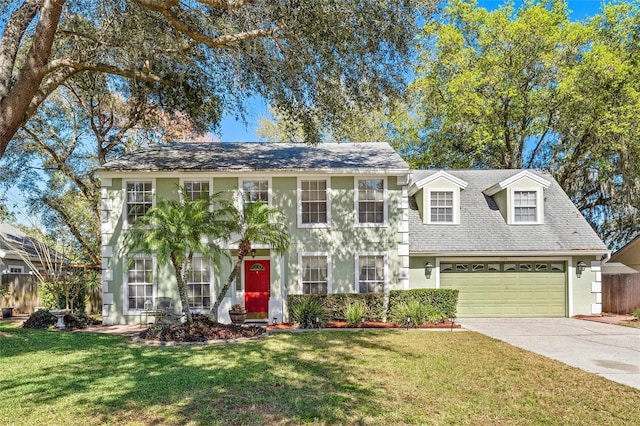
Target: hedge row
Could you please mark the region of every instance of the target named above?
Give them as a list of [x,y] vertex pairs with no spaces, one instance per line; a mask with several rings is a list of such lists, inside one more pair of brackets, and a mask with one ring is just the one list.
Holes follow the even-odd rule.
[[417,300],[423,304],[431,306],[443,313],[446,318],[455,318],[456,316],[459,290],[455,289],[436,289],[429,288],[425,289],[401,290],[391,290],[389,296],[389,311],[391,312],[398,303],[407,303],[412,300]]
[[384,300],[384,293],[338,293],[334,294],[314,295],[289,295],[287,298],[287,304],[289,312],[289,317],[291,317],[291,308],[305,298],[316,298],[325,307],[329,320],[342,321],[346,319],[344,311],[345,307],[357,300],[361,300],[368,308],[369,315],[367,319],[373,321],[382,321],[385,315]]
[[368,308],[369,313],[368,320],[375,321],[381,321],[386,317],[387,312],[392,312],[395,306],[403,302],[407,303],[412,300],[417,300],[422,304],[431,306],[444,314],[445,318],[455,318],[457,309],[458,295],[459,291],[450,289],[416,289],[412,290],[392,290],[389,295],[389,302],[388,311],[385,310],[385,293],[343,293],[320,295],[288,295],[287,300],[288,311],[291,318],[291,309],[303,299],[313,298],[319,300],[326,310],[329,320],[341,321],[346,320],[344,310],[349,304],[360,299]]

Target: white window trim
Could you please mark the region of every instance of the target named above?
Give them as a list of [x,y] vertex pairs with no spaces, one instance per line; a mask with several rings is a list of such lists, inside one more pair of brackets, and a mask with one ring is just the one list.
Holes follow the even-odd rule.
[[[188,182],[207,182],[209,185],[209,196],[212,196],[213,192],[213,179],[209,178],[187,177],[189,178],[181,177],[179,180],[179,184],[180,188],[184,188],[185,183]],[[183,201],[183,195],[181,189],[179,195],[181,201]],[[155,195],[154,197],[154,203],[155,201]],[[153,187],[155,188],[155,184]]]
[[[297,178],[297,186],[296,190],[297,196],[297,224],[298,228],[331,228],[331,178],[326,176],[305,176]],[[319,181],[323,180],[326,181],[327,205],[327,223],[302,223],[302,209],[301,182],[303,181],[312,180]]]
[[[374,176],[364,177],[359,177],[354,178],[354,203],[355,219],[355,223],[357,227],[388,227],[388,192],[387,177]],[[358,196],[359,192],[358,183],[362,180],[376,180],[381,178],[383,182],[383,222],[379,223],[359,222],[359,200]]]
[[123,272],[122,276],[123,290],[123,315],[139,315],[142,310],[133,309],[129,309],[128,300],[128,258],[147,258],[152,260],[152,299],[153,297],[152,303],[157,297],[157,264],[156,257],[144,254],[134,254],[132,255],[125,255],[123,258]]
[[122,209],[122,217],[123,229],[127,229],[131,226],[128,222],[128,212],[127,191],[127,187],[128,183],[137,182],[151,182],[152,202],[151,208],[156,207],[156,178],[150,177],[130,177],[122,180],[122,198],[123,202]]
[[333,291],[332,286],[332,263],[331,256],[330,252],[298,252],[298,293],[303,295],[303,277],[302,258],[309,256],[322,256],[327,258],[327,294],[332,294]]
[[387,252],[357,252],[355,258],[355,266],[354,293],[360,293],[359,289],[360,281],[359,277],[360,275],[360,256],[383,256],[384,270],[383,293],[389,293],[389,273],[388,256]]
[[[209,288],[210,308],[189,308],[192,312],[203,313],[209,313],[215,302],[214,281],[214,265],[213,267],[214,259],[210,256],[205,260],[209,268]],[[193,257],[194,258],[204,259],[206,257],[199,253],[195,253]],[[188,289],[189,281],[187,280],[186,284]],[[210,187],[210,194],[211,192],[211,185]]]
[[[7,264],[7,273],[12,274],[24,274],[24,266],[20,265],[13,265],[9,264],[8,266]],[[19,271],[17,272],[11,271],[11,269],[19,269]]]
[[[539,187],[518,187],[516,188],[510,188],[509,193],[509,201],[510,205],[509,210],[509,224],[516,225],[522,225],[543,224],[543,209],[542,200],[543,190]],[[536,192],[536,221],[522,222],[515,222],[515,192]]]
[[[454,225],[459,224],[460,207],[459,206],[459,189],[455,188],[428,188],[426,196],[425,204],[425,215],[427,224],[440,225]],[[435,222],[431,220],[431,194],[434,192],[451,192],[453,201],[452,210],[452,222]]]
[[257,181],[261,180],[263,181],[267,180],[268,190],[268,198],[267,202],[270,207],[272,204],[272,177],[268,176],[260,175],[248,175],[238,179],[238,190],[240,194],[240,201],[241,207],[244,203],[244,193],[243,186],[244,182],[251,181]]

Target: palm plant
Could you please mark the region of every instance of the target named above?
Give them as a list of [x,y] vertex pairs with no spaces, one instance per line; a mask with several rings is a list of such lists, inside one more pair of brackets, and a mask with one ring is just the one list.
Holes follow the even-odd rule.
[[282,254],[290,247],[290,240],[287,225],[287,219],[279,208],[272,207],[262,202],[258,201],[251,203],[245,203],[237,224],[239,229],[238,251],[234,266],[225,284],[219,292],[211,313],[217,318],[218,309],[223,299],[234,280],[239,280],[240,276],[242,261],[251,250],[253,244],[266,244],[277,254]]
[[192,200],[184,188],[180,188],[182,200],[171,200],[159,197],[156,207],[152,208],[143,216],[138,218],[124,234],[124,246],[128,251],[155,255],[159,264],[171,263],[174,270],[183,311],[189,324],[193,321],[189,308],[186,284],[191,273],[192,261],[195,252],[210,257],[221,254],[221,248],[210,240],[227,240],[233,232],[237,230],[237,209],[233,207],[232,203],[220,198],[220,193]]

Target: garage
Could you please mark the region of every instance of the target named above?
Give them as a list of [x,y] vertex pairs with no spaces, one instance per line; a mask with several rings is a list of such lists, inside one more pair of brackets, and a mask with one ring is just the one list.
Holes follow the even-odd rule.
[[440,288],[459,289],[458,317],[565,317],[567,313],[566,289],[567,287],[566,264],[560,261],[546,262],[444,262],[440,263]]

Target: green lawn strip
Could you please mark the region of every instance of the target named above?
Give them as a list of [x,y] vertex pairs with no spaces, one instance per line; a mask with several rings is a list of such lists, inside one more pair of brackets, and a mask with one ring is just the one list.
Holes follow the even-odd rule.
[[140,425],[163,424],[353,424],[630,424],[640,418],[640,391],[619,384],[471,332],[378,331],[284,333],[248,343],[194,347],[154,347],[131,344],[124,337],[21,329],[7,323],[0,323],[0,423],[17,425],[38,424],[123,424]]

